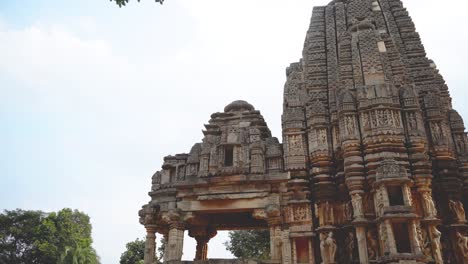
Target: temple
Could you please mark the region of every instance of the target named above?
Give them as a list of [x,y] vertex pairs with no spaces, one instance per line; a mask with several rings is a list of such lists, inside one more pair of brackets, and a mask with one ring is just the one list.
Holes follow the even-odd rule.
[[181,263],[184,230],[197,241],[195,261],[207,261],[208,242],[219,230],[266,229],[270,231],[270,263],[298,264],[307,263],[468,263],[468,227],[464,208],[468,203],[468,143],[462,118],[452,107],[448,89],[434,62],[427,58],[421,40],[407,11],[400,0],[336,0],[325,6],[314,8],[305,41],[302,59],[287,68],[282,119],[282,143],[272,135],[260,112],[246,101],[235,101],[226,106],[223,112],[214,113],[205,128],[203,141],[194,145],[189,153],[165,157],[162,169],[153,175],[149,202],[139,211],[140,221],[147,230],[145,264],[154,263],[155,233],[163,234],[167,242],[164,262]]

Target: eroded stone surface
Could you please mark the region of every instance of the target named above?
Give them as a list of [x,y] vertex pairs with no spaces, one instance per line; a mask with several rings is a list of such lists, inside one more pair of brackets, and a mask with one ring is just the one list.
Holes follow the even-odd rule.
[[217,230],[248,229],[270,229],[271,263],[466,263],[468,252],[468,229],[465,212],[468,195],[468,154],[466,134],[462,118],[452,107],[448,89],[434,62],[428,59],[412,20],[400,0],[335,0],[326,6],[315,7],[305,41],[302,60],[287,67],[282,120],[282,143],[272,135],[259,111],[245,101],[231,102],[222,112],[214,113],[205,128],[203,141],[193,146],[189,153],[165,157],[163,167],[152,177],[151,200],[140,212],[140,221],[148,230],[147,251],[154,251],[153,232],[163,234],[169,242],[164,261],[180,261],[184,229],[198,241],[196,260],[206,260],[207,243]]

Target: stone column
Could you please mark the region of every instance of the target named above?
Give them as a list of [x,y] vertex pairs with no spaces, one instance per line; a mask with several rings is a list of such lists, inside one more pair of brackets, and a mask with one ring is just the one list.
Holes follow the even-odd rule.
[[145,245],[144,260],[144,264],[153,264],[155,261],[155,257],[156,243],[155,238],[156,240],[156,234],[155,236],[156,231],[155,227],[151,226],[146,226],[146,230],[147,232]]
[[277,218],[268,219],[268,223],[270,232],[270,257],[272,262],[276,262],[281,263],[282,255],[281,226],[280,227],[281,221],[280,217],[275,217]]
[[183,225],[175,223],[170,224],[170,228],[168,236],[168,241],[166,246],[168,247],[167,252],[167,261],[180,261],[182,257],[183,251],[184,230]]
[[196,252],[195,256],[194,261],[201,260],[207,260],[208,248],[208,244],[209,240],[217,234],[216,230],[212,228],[202,227],[196,227],[189,230],[189,236],[193,237],[197,241]]
[[368,256],[367,244],[366,233],[366,227],[362,226],[356,226],[356,236],[358,244],[358,248],[359,256],[360,263],[365,264],[369,263]]
[[[356,226],[356,237],[358,242],[358,246],[359,258],[361,264],[365,264],[369,263],[367,246],[366,231],[367,220],[365,219],[363,206],[362,195],[362,190],[354,191],[350,192],[352,200],[353,209],[354,215],[354,220],[353,222]],[[348,186],[357,186],[361,187],[362,181],[356,181],[357,183],[352,184],[352,180],[348,180]]]
[[293,263],[292,254],[292,249],[291,240],[289,236],[290,234],[289,230],[284,230],[286,231],[282,231],[282,262],[280,263],[285,264],[291,264]]

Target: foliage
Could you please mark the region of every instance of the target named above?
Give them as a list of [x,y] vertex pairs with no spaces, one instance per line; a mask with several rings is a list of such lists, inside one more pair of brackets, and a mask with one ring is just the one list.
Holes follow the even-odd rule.
[[99,258],[95,250],[92,248],[91,227],[89,216],[76,210],[67,209],[63,209],[57,213],[46,213],[39,211],[27,211],[18,209],[10,211],[6,210],[0,216],[0,263],[31,264],[53,263],[62,264],[95,264],[99,263]]
[[[137,238],[135,241],[130,242],[126,244],[126,250],[121,256],[119,264],[143,264],[145,248],[145,241]],[[162,239],[160,245],[157,250],[158,251],[155,255],[156,263],[162,263],[162,260],[165,248],[166,243],[164,239]]]
[[228,251],[238,258],[245,259],[250,259],[265,260],[269,259],[270,246],[269,230],[242,230],[240,231],[230,231],[229,234],[230,241],[224,243]]
[[[126,5],[129,1],[130,0],[109,0],[111,1],[115,1],[118,6],[121,7]],[[155,2],[160,2],[158,3],[163,4],[164,0],[155,0]],[[140,2],[140,0],[137,1]]]

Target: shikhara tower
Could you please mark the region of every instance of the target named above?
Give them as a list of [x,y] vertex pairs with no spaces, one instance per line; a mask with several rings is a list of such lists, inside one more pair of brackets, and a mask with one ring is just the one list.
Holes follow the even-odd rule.
[[315,7],[305,41],[302,59],[287,69],[282,120],[283,144],[273,138],[261,114],[245,101],[232,102],[222,113],[215,113],[206,127],[203,142],[195,144],[190,153],[165,157],[162,169],[154,175],[150,202],[140,211],[141,221],[148,231],[145,263],[151,264],[155,232],[163,234],[169,241],[164,261],[181,261],[184,229],[198,241],[196,260],[206,260],[207,242],[220,230],[246,228],[269,228],[271,236],[271,262],[280,263],[468,263],[468,229],[464,207],[468,202],[468,144],[462,117],[452,108],[448,88],[433,62],[427,58],[421,40],[407,11],[399,0],[338,0],[322,7]]

